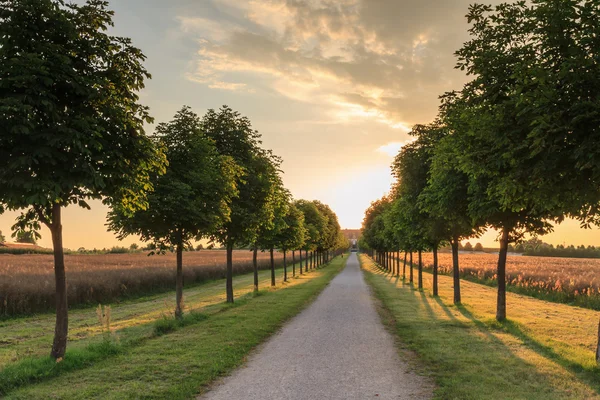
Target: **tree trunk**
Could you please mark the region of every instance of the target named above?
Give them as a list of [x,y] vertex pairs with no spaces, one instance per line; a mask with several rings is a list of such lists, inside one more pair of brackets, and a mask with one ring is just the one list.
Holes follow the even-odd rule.
[[414,282],[413,262],[413,254],[411,250],[410,255],[409,263],[410,265],[409,278],[409,282],[412,283]]
[[598,339],[596,351],[596,363],[599,364],[600,364],[600,323],[599,321],[598,330]]
[[283,253],[284,271],[284,282],[287,282],[287,263],[286,254],[287,252],[284,248]]
[[275,272],[274,259],[274,250],[272,247],[270,250],[270,259],[271,279],[271,285],[272,287],[276,286]]
[[418,252],[418,287],[419,289],[423,289],[423,285],[422,266],[422,252],[420,249]]
[[232,258],[233,254],[233,242],[228,241],[226,245],[227,259],[226,282],[226,293],[227,303],[234,303],[233,282],[233,262]]
[[406,265],[407,257],[407,253],[406,250],[404,255],[403,272],[403,279],[407,278],[406,277]]
[[303,262],[302,251],[300,248],[299,253],[299,262],[300,266],[299,271],[301,276],[303,273]]
[[460,304],[461,302],[460,275],[459,266],[459,256],[458,251],[459,245],[459,241],[456,236],[451,243],[452,249],[453,271],[454,298],[454,304]]
[[309,263],[309,257],[308,250],[305,250],[305,272],[308,273]]
[[496,318],[498,321],[502,321],[506,319],[506,264],[508,245],[508,241],[510,229],[505,226],[502,231],[502,235],[500,241],[500,248],[497,272],[498,287],[497,306],[497,311]]
[[257,255],[258,249],[255,244],[253,251],[253,263],[254,283],[254,292],[258,292],[259,288],[259,281],[258,270]]
[[293,250],[292,253],[292,267],[293,277],[295,277],[296,273],[295,269],[296,269],[295,265],[296,263],[295,254],[295,250]]
[[176,246],[176,261],[177,265],[176,276],[176,303],[175,318],[182,318],[183,314],[182,304],[183,294],[183,242],[181,238],[181,234],[179,234],[179,238],[178,242]]
[[396,276],[399,277],[400,275],[400,251],[399,249],[396,253]]
[[314,269],[314,251],[311,251],[310,256],[310,268],[313,269]]
[[51,356],[54,360],[64,357],[66,351],[68,332],[68,313],[67,290],[62,235],[61,206],[54,203],[52,211],[52,221],[50,225],[53,245],[56,294],[56,319],[54,340],[51,352]]
[[436,244],[433,248],[433,294],[434,296],[438,296],[438,245]]

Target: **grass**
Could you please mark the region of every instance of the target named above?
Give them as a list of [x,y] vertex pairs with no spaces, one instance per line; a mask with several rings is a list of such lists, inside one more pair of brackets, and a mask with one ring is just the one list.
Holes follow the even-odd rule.
[[[214,379],[227,373],[242,363],[250,350],[273,333],[288,319],[296,314],[317,295],[344,266],[346,259],[336,258],[325,268],[312,271],[275,288],[261,291],[258,295],[248,292],[239,297],[240,278],[245,279],[251,284],[251,276],[237,277],[236,282],[238,299],[234,305],[214,301],[210,288],[205,288],[207,305],[198,308],[192,313],[188,313],[189,321],[177,322],[169,317],[159,316],[150,322],[124,328],[117,332],[120,338],[119,342],[113,341],[105,348],[90,348],[95,341],[90,341],[83,349],[71,348],[62,363],[44,366],[50,371],[44,375],[34,370],[36,378],[28,381],[22,379],[5,391],[6,398],[66,398],[73,399],[104,398],[158,398],[181,399],[192,397],[206,388]],[[5,373],[11,368],[0,371],[0,386],[8,382],[11,374]],[[15,372],[20,373],[27,370],[27,365],[23,360]],[[88,358],[82,363],[77,357],[79,351],[83,351]],[[101,344],[106,341],[100,333],[95,342]],[[219,282],[220,291],[224,292],[223,283]],[[129,329],[128,335],[123,334],[123,329]],[[37,360],[49,360],[45,356]],[[267,276],[263,272],[262,281]]]
[[391,328],[397,335],[404,348],[415,353],[438,384],[434,397],[441,399],[589,399],[600,398],[600,372],[594,361],[598,315],[594,311],[540,300],[511,293],[507,294],[509,320],[502,324],[495,321],[496,290],[483,285],[462,281],[463,306],[452,305],[452,278],[440,275],[440,297],[430,295],[432,275],[424,273],[424,291],[415,290],[413,286],[382,270],[368,257],[361,255],[360,259],[368,282],[382,303]]

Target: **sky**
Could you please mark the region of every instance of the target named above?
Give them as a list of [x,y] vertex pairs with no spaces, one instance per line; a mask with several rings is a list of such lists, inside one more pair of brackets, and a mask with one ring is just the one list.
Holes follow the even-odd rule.
[[[466,15],[471,0],[137,0],[112,0],[109,5],[115,12],[113,34],[130,38],[147,56],[146,67],[153,76],[141,94],[141,102],[149,107],[157,122],[167,121],[185,104],[201,115],[208,109],[228,105],[248,117],[262,136],[264,146],[283,158],[284,182],[296,198],[317,199],[333,207],[343,228],[359,228],[369,203],[387,192],[392,182],[389,166],[402,145],[411,139],[408,133],[413,124],[430,122],[436,115],[439,95],[461,87],[468,78],[455,68],[454,53],[468,38]],[[91,212],[71,207],[64,212],[64,245],[69,248],[103,248],[119,244],[114,235],[105,229],[106,208],[94,201]],[[580,230],[576,222],[568,221],[543,240],[556,244],[565,243],[600,245],[600,230]],[[0,230],[8,234],[16,213],[0,215]],[[478,241],[492,247],[497,234],[490,232]],[[49,232],[45,230],[40,245],[51,246]],[[120,244],[136,242],[135,237]]]

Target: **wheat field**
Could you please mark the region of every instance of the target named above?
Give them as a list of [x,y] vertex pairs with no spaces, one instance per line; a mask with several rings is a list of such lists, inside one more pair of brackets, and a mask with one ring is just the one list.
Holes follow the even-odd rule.
[[[114,301],[132,295],[147,293],[159,290],[173,289],[175,285],[175,268],[176,262],[174,254],[148,256],[146,252],[131,254],[65,255],[67,277],[69,305]],[[0,259],[0,316],[8,316],[53,310],[54,305],[54,276],[52,255],[15,255],[1,254]],[[204,250],[184,253],[184,281],[186,285],[225,277],[226,268],[226,252],[219,250]],[[244,273],[252,271],[252,251],[238,250],[233,253],[234,274]],[[265,252],[258,252],[259,268],[269,268],[269,254]],[[282,264],[283,254],[275,253],[275,259],[278,266]]]
[[[508,285],[521,289],[524,293],[544,295],[549,295],[556,300],[564,302],[574,302],[579,305],[595,308],[600,304],[600,259],[587,259],[540,257],[508,255],[506,273]],[[462,277],[472,278],[482,281],[491,281],[496,280],[496,271],[498,259],[498,254],[474,253],[461,253],[459,257],[459,264]],[[452,270],[452,257],[450,253],[439,253],[439,273],[450,274]],[[423,253],[423,262],[425,266],[431,267],[433,263],[433,255],[429,253]],[[416,255],[413,255],[413,263],[417,262]]]

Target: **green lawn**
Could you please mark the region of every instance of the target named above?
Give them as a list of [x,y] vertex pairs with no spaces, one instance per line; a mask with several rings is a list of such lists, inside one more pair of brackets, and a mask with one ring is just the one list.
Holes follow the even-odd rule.
[[413,286],[382,270],[367,256],[361,254],[360,259],[367,280],[380,300],[383,318],[397,335],[401,350],[416,354],[420,365],[433,376],[438,386],[435,393],[437,399],[586,399],[600,398],[600,371],[594,361],[598,313],[591,310],[548,302],[511,293],[507,294],[508,321],[501,323],[495,322],[496,289],[462,280],[463,305],[457,307],[452,304],[452,277],[440,276],[440,297],[434,298],[431,294],[432,275],[424,273],[424,291],[415,290]]
[[[5,387],[6,398],[191,398],[214,379],[241,364],[250,350],[278,329],[284,321],[295,315],[344,267],[346,259],[336,258],[327,267],[310,272],[275,288],[263,290],[256,295],[252,294],[252,274],[234,277],[235,290],[238,301],[232,306],[224,303],[224,281],[216,281],[184,291],[188,315],[181,327],[167,321],[166,328],[175,329],[166,333],[164,313],[171,310],[172,294],[156,296],[125,303],[113,308],[113,318],[116,331],[108,344],[104,342],[93,309],[75,311],[71,316],[73,330],[71,335],[80,339],[71,344],[64,361],[56,365],[51,364],[45,355],[22,359],[16,349],[26,348],[27,343],[16,342],[15,358],[4,361],[5,368],[0,372],[0,388]],[[9,338],[28,339],[31,354],[46,354],[51,342],[51,316],[5,321],[1,330],[9,332]],[[269,271],[261,271],[261,287],[268,288]]]

